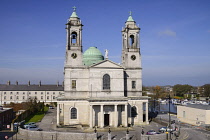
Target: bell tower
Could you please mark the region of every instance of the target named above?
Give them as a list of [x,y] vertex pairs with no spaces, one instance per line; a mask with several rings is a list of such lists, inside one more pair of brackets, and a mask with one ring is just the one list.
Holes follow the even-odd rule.
[[66,53],[66,59],[65,66],[68,67],[81,67],[83,65],[82,60],[82,26],[83,26],[80,19],[77,15],[76,11],[76,7],[73,7],[73,12],[69,19],[67,21],[66,28],[67,36]]
[[132,17],[131,12],[130,11],[130,14],[126,22],[125,21],[125,26],[122,31],[122,64],[125,69],[124,74],[125,79],[124,82],[124,95],[128,97],[133,97],[138,96],[136,97],[142,96],[142,71],[141,64],[140,45],[140,36],[139,38],[140,29],[136,24]]
[[126,22],[125,21],[125,26],[122,31],[122,65],[126,68],[141,68],[141,62],[140,47],[140,43],[139,39],[140,39],[139,35],[140,29],[136,24],[132,17],[131,12],[130,13],[130,14]]

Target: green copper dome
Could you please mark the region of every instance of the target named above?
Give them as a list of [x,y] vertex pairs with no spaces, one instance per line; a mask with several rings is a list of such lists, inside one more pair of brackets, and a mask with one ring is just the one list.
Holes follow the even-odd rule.
[[103,60],[104,60],[104,58],[101,52],[99,52],[101,51],[96,48],[98,47],[91,47],[85,51],[83,55],[83,59],[84,65],[89,66],[93,64],[97,63]]

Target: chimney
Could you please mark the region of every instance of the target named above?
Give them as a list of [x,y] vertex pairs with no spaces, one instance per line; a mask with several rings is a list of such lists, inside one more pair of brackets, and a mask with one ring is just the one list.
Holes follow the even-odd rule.
[[41,81],[40,79],[39,86],[40,88],[41,85]]
[[59,85],[59,81],[57,81],[57,88]]
[[10,85],[10,81],[9,82],[8,80],[7,85]]
[[18,81],[16,81],[16,85],[18,85]]
[[30,86],[30,79],[28,82],[28,86]]

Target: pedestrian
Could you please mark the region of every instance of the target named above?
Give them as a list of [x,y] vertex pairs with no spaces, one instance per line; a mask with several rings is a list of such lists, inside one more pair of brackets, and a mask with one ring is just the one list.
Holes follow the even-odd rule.
[[141,134],[144,135],[144,131],[143,128]]

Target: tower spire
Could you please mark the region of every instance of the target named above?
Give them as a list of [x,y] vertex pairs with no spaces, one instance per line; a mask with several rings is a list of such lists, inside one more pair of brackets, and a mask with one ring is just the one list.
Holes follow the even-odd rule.
[[76,13],[76,7],[74,6],[75,7],[71,7],[73,8],[73,12],[71,16],[71,18],[76,18],[74,17],[78,18],[78,17]]
[[127,20],[128,21],[134,21],[132,17],[132,12],[130,10],[129,15],[129,16]]

